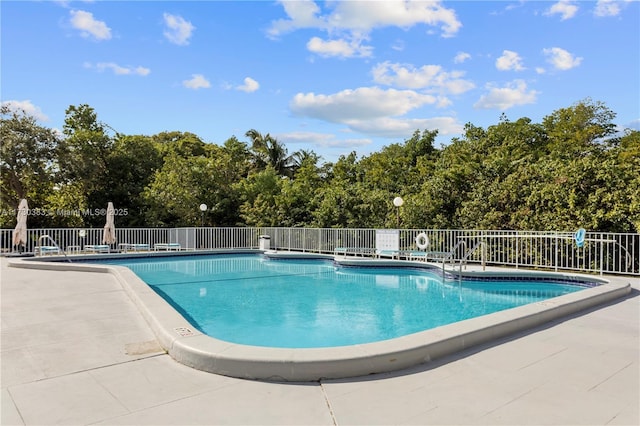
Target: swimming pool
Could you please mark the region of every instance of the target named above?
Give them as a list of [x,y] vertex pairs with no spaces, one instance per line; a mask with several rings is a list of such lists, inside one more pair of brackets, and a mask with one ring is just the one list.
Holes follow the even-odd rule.
[[380,268],[339,266],[327,260],[289,259],[272,259],[257,255],[210,255],[155,259],[151,258],[112,260],[100,262],[128,267],[175,308],[200,332],[224,341],[246,345],[286,348],[313,348],[355,345],[391,339],[578,291],[586,287],[551,281],[510,281],[448,280],[426,269],[391,267]]
[[[583,282],[593,287],[560,296],[390,339],[375,342],[332,347],[308,348],[286,348],[254,346],[229,342],[203,334],[176,309],[128,268],[116,265],[87,263],[94,260],[134,258],[159,258],[166,259],[193,256],[193,252],[172,253],[170,257],[163,253],[109,254],[73,256],[73,263],[62,257],[9,259],[8,264],[12,267],[51,270],[53,274],[74,271],[110,274],[120,283],[147,322],[154,333],[158,342],[172,358],[185,365],[208,372],[235,377],[276,381],[315,381],[326,378],[346,378],[399,370],[425,363],[483,345],[499,344],[501,338],[516,334],[587,309],[625,297],[631,290],[628,277],[598,277],[573,273],[545,272],[487,267],[486,271],[478,265],[468,265],[464,271],[450,268],[444,271],[449,278],[461,273],[464,279],[487,279],[505,281],[529,280]],[[439,269],[439,265],[431,265],[420,262],[335,258],[340,266],[397,267],[425,270],[430,268]],[[197,255],[218,255],[248,253],[263,254],[261,250],[236,249],[203,251]],[[269,257],[312,257],[333,259],[333,256],[288,252],[277,252]],[[445,284],[455,285],[457,281],[446,281]],[[432,287],[430,281],[422,285]],[[390,288],[396,284],[386,283]]]

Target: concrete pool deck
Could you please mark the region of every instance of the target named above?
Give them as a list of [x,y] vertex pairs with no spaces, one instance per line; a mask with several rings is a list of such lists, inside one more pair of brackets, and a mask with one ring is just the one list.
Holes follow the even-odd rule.
[[516,335],[460,352],[431,363],[396,372],[351,379],[324,380],[308,383],[269,383],[231,378],[198,371],[177,363],[160,349],[153,332],[118,281],[112,275],[73,271],[54,271],[7,268],[7,259],[1,261],[2,424],[325,424],[638,424],[640,420],[639,318],[640,286],[637,278],[628,278],[634,290],[625,298]]
[[[468,265],[461,271],[448,268],[444,282],[436,275],[430,275],[437,285],[447,287],[449,296],[438,292],[438,297],[453,297],[457,302],[472,296],[459,291],[457,274],[516,280],[549,279],[579,281],[591,287],[580,291],[452,323],[387,340],[336,347],[306,348],[286,348],[250,346],[221,340],[202,333],[181,313],[127,267],[111,264],[104,264],[97,260],[131,258],[129,254],[77,256],[91,262],[67,262],[64,257],[10,259],[10,266],[44,270],[107,273],[116,278],[151,328],[160,346],[174,359],[185,365],[204,371],[238,378],[295,382],[356,377],[399,370],[432,361],[566,316],[625,296],[631,289],[629,282],[615,277],[605,280],[592,276],[500,268],[483,268],[478,265]],[[440,265],[416,261],[335,257],[334,261],[338,268],[364,267],[376,270],[394,267],[435,269],[436,274],[443,272]],[[260,251],[217,250],[210,252],[191,253],[186,257],[188,264],[197,269],[198,257],[206,264],[207,255],[260,256]],[[318,258],[317,254],[289,252],[268,252],[268,258],[283,256],[287,259]],[[495,296],[487,294],[488,298],[476,303],[483,303]],[[163,265],[165,257],[161,257],[156,265]],[[185,271],[190,278],[193,271]],[[273,265],[281,264],[275,258]],[[422,285],[430,285],[427,279]]]

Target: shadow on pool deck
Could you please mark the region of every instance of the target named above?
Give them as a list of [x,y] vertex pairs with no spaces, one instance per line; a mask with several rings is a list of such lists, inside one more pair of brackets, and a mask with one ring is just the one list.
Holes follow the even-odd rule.
[[575,315],[408,370],[353,379],[324,380],[319,383],[269,383],[231,378],[194,370],[178,363],[154,346],[154,335],[120,285],[111,275],[80,272],[60,272],[7,268],[7,259],[1,259],[2,424],[296,424],[344,425],[357,424],[614,424],[636,425],[640,422],[639,320],[640,304],[638,279],[629,279],[634,289],[626,298]]

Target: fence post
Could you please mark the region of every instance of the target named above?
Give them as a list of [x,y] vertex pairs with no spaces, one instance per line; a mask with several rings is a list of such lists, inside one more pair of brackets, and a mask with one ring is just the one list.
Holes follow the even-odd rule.
[[600,275],[603,275],[604,262],[603,257],[604,250],[603,246],[604,242],[604,238],[601,234],[599,239],[600,241]]
[[519,234],[517,230],[515,233],[515,241],[516,245],[515,256],[515,268],[518,269],[519,261],[519,249],[520,243]]
[[554,269],[557,273],[558,269],[558,254],[559,248],[558,233],[559,232],[555,231],[555,240],[554,238],[555,244],[555,250],[554,263],[555,267]]

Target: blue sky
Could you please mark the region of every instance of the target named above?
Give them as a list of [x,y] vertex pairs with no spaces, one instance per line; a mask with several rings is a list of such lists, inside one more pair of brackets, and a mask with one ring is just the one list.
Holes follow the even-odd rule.
[[640,3],[633,1],[462,1],[441,2],[408,1],[321,1],[3,1],[1,5],[1,101],[36,116],[42,125],[61,130],[68,105],[89,104],[101,120],[120,133],[152,135],[164,131],[194,132],[206,142],[221,144],[231,136],[247,142],[245,134],[250,128],[273,135],[292,152],[302,149],[313,150],[329,162],[354,150],[361,156],[379,150],[383,146],[409,139],[416,129],[438,130],[437,147],[462,134],[465,122],[484,127],[497,123],[502,112],[512,121],[525,116],[538,123],[548,114],[587,98],[603,102],[618,115],[615,122],[621,128],[640,128]]

